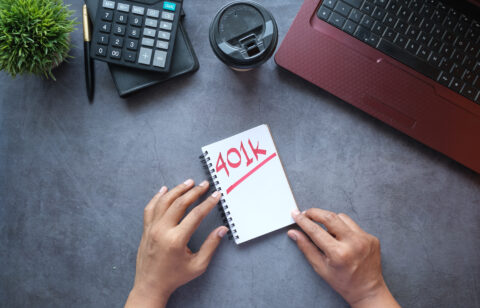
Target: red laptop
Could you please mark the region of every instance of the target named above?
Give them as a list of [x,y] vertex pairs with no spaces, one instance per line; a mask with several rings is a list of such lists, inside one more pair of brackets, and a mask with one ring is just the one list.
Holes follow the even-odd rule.
[[448,1],[426,0],[305,0],[275,57],[278,65],[296,74],[425,144],[441,152],[480,174],[480,0]]

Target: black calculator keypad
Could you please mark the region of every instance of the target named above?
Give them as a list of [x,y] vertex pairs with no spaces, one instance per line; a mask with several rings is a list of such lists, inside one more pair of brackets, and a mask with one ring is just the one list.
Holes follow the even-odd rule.
[[182,2],[181,0],[170,1],[140,0],[131,1],[127,0],[100,0],[96,18],[92,43],[93,57],[106,62],[142,69],[164,72],[169,71],[176,34],[179,21]]

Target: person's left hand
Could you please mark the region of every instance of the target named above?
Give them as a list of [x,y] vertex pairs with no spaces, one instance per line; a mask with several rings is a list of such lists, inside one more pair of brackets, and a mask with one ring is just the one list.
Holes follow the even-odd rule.
[[215,206],[220,201],[221,192],[215,192],[203,202],[197,206],[182,220],[187,208],[208,190],[209,185],[207,181],[202,182],[199,186],[194,187],[194,180],[188,180],[168,192],[166,186],[162,188],[146,206],[144,212],[144,229],[137,256],[136,271],[134,286],[124,307],[164,307],[172,292],[180,286],[190,281],[204,273],[219,243],[228,230],[225,226],[220,226],[211,232],[197,253],[193,253],[187,246],[192,235],[205,217]]

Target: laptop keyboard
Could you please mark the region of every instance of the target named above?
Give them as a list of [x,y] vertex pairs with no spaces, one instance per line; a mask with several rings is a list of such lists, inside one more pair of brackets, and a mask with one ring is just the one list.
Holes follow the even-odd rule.
[[471,100],[480,104],[480,20],[474,20],[438,0],[324,0],[316,14],[319,18],[377,49],[391,57]]

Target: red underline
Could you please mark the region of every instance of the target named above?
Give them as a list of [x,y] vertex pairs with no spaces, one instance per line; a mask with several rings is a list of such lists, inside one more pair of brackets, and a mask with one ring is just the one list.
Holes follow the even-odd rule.
[[276,153],[273,153],[267,158],[254,168],[251,170],[237,181],[228,188],[226,192],[228,194],[236,187],[251,175],[268,162],[276,156]]

